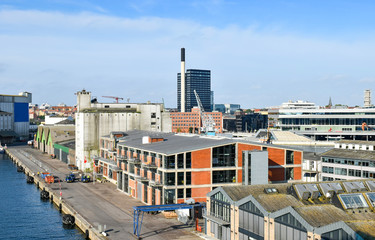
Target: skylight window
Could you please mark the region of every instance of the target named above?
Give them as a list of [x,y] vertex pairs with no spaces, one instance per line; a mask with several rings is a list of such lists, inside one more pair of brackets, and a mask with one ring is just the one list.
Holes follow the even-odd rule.
[[339,197],[345,209],[350,209],[363,208],[367,208],[369,207],[365,199],[362,194],[358,193],[359,194],[343,194],[339,195]]

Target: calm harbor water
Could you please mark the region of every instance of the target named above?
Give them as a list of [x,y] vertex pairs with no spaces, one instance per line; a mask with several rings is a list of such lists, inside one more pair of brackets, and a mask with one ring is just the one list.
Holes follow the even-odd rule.
[[85,239],[85,234],[76,228],[68,229],[63,227],[61,215],[55,206],[48,201],[43,202],[40,198],[40,192],[34,184],[27,184],[25,174],[16,171],[16,167],[8,157],[4,154],[0,154],[0,239],[61,239],[78,240]]

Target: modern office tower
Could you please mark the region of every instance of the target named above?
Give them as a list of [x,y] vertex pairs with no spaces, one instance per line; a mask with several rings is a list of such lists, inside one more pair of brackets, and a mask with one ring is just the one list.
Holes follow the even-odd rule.
[[371,90],[365,90],[364,93],[364,107],[367,108],[368,108],[372,106],[371,103]]
[[178,110],[181,112],[190,112],[194,106],[198,106],[194,92],[195,89],[203,105],[204,111],[208,112],[212,112],[211,103],[211,74],[210,70],[190,69],[185,70],[185,50],[183,47],[181,50],[181,70],[182,74],[178,72],[177,79],[177,100]]

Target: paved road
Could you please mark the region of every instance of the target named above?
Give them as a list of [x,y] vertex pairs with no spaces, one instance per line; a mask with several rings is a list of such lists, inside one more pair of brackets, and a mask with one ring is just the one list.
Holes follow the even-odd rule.
[[[128,196],[124,193],[117,190],[116,186],[111,183],[80,183],[82,182],[69,183],[63,182],[61,185],[63,199],[76,209],[85,219],[97,228],[98,224],[102,225],[106,225],[106,231],[109,235],[109,239],[136,239],[133,233],[133,215],[132,206],[145,205],[138,200]],[[141,234],[142,239],[202,239],[192,232],[192,228],[182,224],[175,219],[165,219],[161,214],[155,215],[151,215],[145,214],[144,216]],[[70,172],[66,164],[56,159],[51,159],[49,156],[27,146],[14,146],[7,149],[23,161],[28,167],[36,172],[48,171],[62,179]],[[60,191],[59,183],[55,183],[51,186],[58,194]]]

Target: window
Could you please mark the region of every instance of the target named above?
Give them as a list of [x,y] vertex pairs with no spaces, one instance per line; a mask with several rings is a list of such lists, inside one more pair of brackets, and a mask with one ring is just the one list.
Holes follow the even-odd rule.
[[233,144],[229,145],[223,146],[213,148],[212,155],[212,166],[214,167],[218,167],[235,166],[235,145]]
[[151,113],[151,118],[156,118],[156,113]]
[[178,154],[177,157],[177,167],[180,168],[184,168],[184,154],[182,153],[180,154]]
[[191,185],[191,172],[186,172],[186,185]]
[[294,164],[294,152],[289,150],[286,150],[286,164]]
[[286,168],[285,173],[286,171],[286,178],[287,182],[289,180],[293,180],[294,178],[294,168]]
[[180,185],[184,185],[184,172],[178,172],[177,175],[177,184]]
[[191,168],[191,152],[187,152],[186,155],[186,168]]
[[340,175],[345,175],[346,177],[347,173],[347,169],[343,168],[335,168],[335,174]]
[[165,204],[172,204],[174,203],[175,193],[175,189],[166,189],[164,193],[164,200]]
[[186,198],[191,198],[191,188],[187,188],[186,191]]
[[235,183],[236,181],[236,171],[234,170],[228,170],[224,171],[213,171],[212,176],[212,183]]
[[175,167],[175,155],[171,155],[173,156],[166,156],[166,168],[169,169],[174,169]]
[[165,181],[165,185],[172,186],[170,185],[175,185],[175,173],[165,173],[166,176]]
[[184,198],[184,189],[178,189],[178,191],[177,189],[178,193],[177,196],[178,194],[177,198]]

